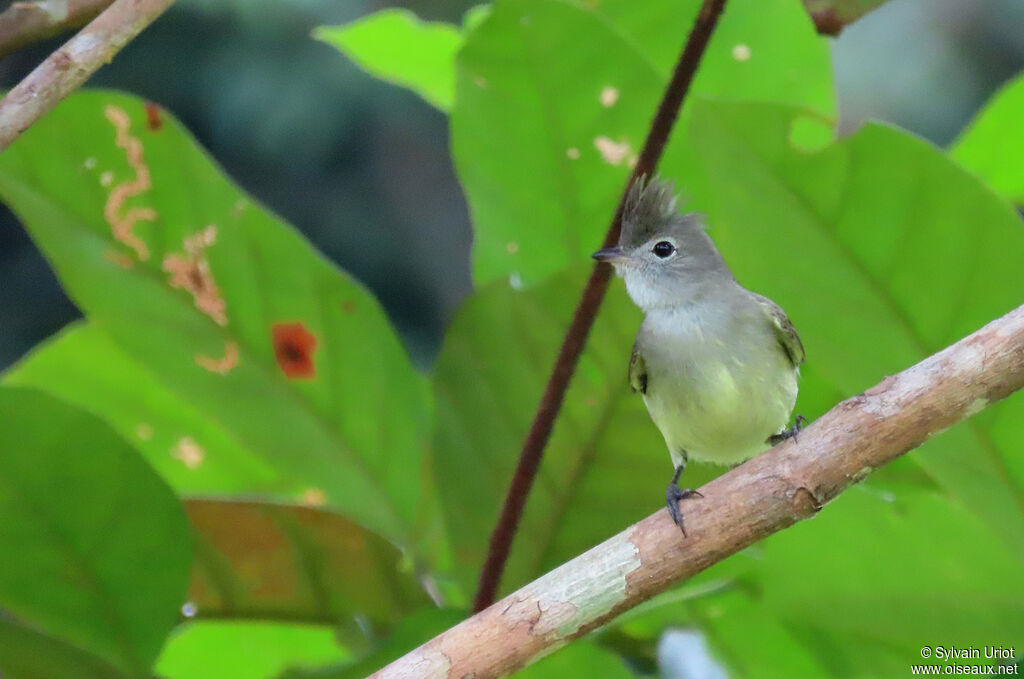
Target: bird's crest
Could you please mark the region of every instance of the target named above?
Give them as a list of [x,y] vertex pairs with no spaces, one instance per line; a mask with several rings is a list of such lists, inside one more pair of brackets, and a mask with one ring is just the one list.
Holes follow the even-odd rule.
[[629,191],[623,208],[622,227],[620,244],[627,247],[634,247],[645,242],[656,234],[665,232],[672,227],[681,228],[701,228],[701,218],[695,214],[680,215],[677,208],[678,199],[672,182],[643,175],[634,182]]

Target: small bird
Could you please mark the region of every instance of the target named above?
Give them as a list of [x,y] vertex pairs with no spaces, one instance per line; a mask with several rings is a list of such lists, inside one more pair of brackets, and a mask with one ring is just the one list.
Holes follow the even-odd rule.
[[797,397],[799,369],[805,358],[801,339],[783,310],[774,301],[741,287],[707,233],[701,215],[678,213],[672,184],[640,177],[631,187],[623,210],[621,235],[617,246],[599,250],[592,257],[613,264],[634,303],[646,313],[632,349],[628,374],[632,391],[640,392],[651,417],[665,439],[675,470],[665,496],[671,518],[686,535],[679,500],[702,495],[693,489],[681,489],[677,483],[689,459],[733,465],[757,455],[774,444],[798,434],[806,420],[800,414],[793,425],[787,428]]

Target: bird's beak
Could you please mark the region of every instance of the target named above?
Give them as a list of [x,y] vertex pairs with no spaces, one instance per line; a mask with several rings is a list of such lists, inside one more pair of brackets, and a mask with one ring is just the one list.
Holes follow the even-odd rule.
[[592,254],[592,258],[600,262],[605,262],[613,264],[624,262],[628,257],[621,247],[617,246],[605,248]]

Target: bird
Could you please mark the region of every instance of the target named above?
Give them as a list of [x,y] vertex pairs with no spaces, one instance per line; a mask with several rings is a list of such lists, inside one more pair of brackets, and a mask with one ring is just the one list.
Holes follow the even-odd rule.
[[783,309],[770,299],[740,286],[706,230],[706,218],[697,213],[680,213],[673,183],[660,179],[641,176],[631,185],[623,206],[620,236],[617,245],[594,252],[593,259],[613,265],[633,302],[645,313],[629,359],[628,376],[631,389],[641,394],[650,416],[664,438],[674,469],[666,494],[666,504],[672,520],[686,536],[680,500],[704,496],[696,490],[678,487],[680,477],[690,459],[733,466],[788,438],[796,436],[808,420],[799,414],[789,427],[798,392],[798,377],[806,356],[800,337]]

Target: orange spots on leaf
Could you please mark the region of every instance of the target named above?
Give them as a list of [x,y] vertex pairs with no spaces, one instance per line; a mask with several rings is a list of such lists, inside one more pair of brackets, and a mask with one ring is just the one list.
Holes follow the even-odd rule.
[[132,268],[134,262],[129,255],[111,250],[109,250],[104,252],[104,259],[117,265],[121,268],[127,270]]
[[[104,207],[104,218],[110,224],[114,238],[133,250],[140,261],[148,260],[150,255],[147,245],[133,231],[135,224],[140,221],[154,221],[157,217],[156,211],[149,207],[134,207],[121,215],[121,210],[128,199],[148,190],[152,187],[149,169],[144,160],[142,143],[130,134],[131,119],[125,111],[115,106],[109,105],[105,109],[105,115],[116,130],[115,144],[124,151],[128,164],[135,172],[135,178],[116,185],[111,191]],[[113,175],[104,172],[104,177]]]
[[607,163],[611,165],[617,166],[625,163],[631,167],[635,166],[637,158],[628,141],[624,140],[617,142],[605,136],[599,136],[594,139],[594,145],[601,155],[603,160]]
[[354,301],[350,300],[343,300],[340,305],[343,312],[347,314],[351,314],[355,313],[356,309],[356,305]]
[[320,507],[326,505],[326,495],[324,491],[319,488],[312,487],[307,489],[302,493],[301,500],[303,505],[314,507]]
[[147,119],[147,126],[152,131],[157,131],[161,129],[163,124],[159,108],[154,102],[146,101],[144,105]]
[[216,285],[204,251],[216,242],[217,227],[211,224],[201,231],[185,238],[183,245],[185,254],[172,253],[166,256],[163,261],[163,270],[170,274],[170,287],[185,289],[193,296],[195,306],[221,326],[227,325],[226,303]]
[[201,355],[195,355],[195,362],[201,367],[216,374],[225,375],[238,365],[239,355],[238,346],[236,342],[232,341],[225,342],[225,350],[223,358],[213,358]]
[[314,378],[315,374],[315,366],[312,357],[317,344],[317,338],[308,331],[302,323],[298,322],[275,324],[272,328],[273,344],[275,356],[278,364],[288,379]]

